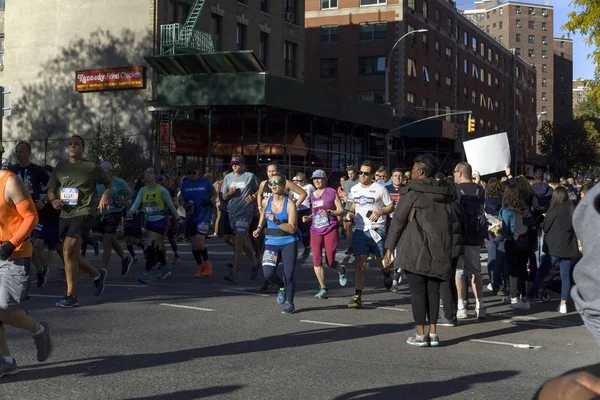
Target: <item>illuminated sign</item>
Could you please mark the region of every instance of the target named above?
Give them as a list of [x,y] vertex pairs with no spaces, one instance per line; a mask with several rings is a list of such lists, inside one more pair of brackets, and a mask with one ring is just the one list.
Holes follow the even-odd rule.
[[144,67],[125,67],[118,68],[91,70],[82,70],[76,72],[76,91],[81,92],[101,91],[127,89],[137,89],[144,88],[146,83]]

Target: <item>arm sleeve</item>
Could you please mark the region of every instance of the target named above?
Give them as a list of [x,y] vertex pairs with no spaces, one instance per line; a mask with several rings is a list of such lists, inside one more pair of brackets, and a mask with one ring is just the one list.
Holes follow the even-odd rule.
[[33,199],[29,199],[25,199],[20,202],[16,204],[16,208],[19,214],[23,219],[23,221],[18,229],[11,238],[10,241],[17,248],[31,233],[38,222],[38,217]]
[[162,187],[161,188],[161,193],[164,201],[167,207],[176,218],[180,217],[179,216],[172,200],[171,196],[169,192],[166,188]]
[[137,210],[141,204],[143,188],[139,190],[135,200],[131,206],[130,210],[128,211],[134,212],[132,211],[137,211]]

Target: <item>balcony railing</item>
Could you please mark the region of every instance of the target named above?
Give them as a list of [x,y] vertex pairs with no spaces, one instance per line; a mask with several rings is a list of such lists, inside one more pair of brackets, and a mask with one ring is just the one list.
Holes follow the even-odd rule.
[[207,53],[219,51],[219,36],[213,34],[192,29],[186,28],[181,23],[168,24],[161,25],[160,34],[160,54],[195,53]]

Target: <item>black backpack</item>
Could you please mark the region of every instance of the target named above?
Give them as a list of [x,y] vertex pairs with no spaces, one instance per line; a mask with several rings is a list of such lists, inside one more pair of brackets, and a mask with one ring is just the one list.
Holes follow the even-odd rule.
[[467,195],[463,189],[459,187],[461,195],[460,200],[460,207],[462,212],[463,226],[463,244],[469,246],[481,246],[486,235],[487,231],[487,223],[484,211],[484,206],[482,203],[480,195],[480,187],[477,188],[474,195]]

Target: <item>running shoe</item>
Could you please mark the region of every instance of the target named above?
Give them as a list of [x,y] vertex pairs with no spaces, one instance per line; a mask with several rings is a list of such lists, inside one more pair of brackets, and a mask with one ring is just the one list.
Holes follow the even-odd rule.
[[95,256],[98,256],[99,254],[99,242],[95,242],[93,243],[92,244],[92,248],[93,246]]
[[456,326],[456,322],[454,320],[450,320],[445,317],[446,316],[440,315],[437,322],[437,325],[442,326],[452,327]]
[[361,296],[359,295],[354,295],[351,302],[348,305],[349,308],[353,308],[358,309],[362,308],[362,303]]
[[225,280],[235,284],[236,283],[238,282],[238,278],[237,274],[235,274],[232,270],[229,274],[224,277]]
[[390,290],[392,288],[393,284],[393,279],[391,275],[389,276],[384,276],[383,280],[384,286],[387,290]]
[[467,311],[466,308],[465,309],[461,309],[457,310],[457,319],[467,319],[468,317]]
[[313,297],[323,299],[327,299],[328,295],[328,289],[325,287],[320,287],[318,293]]
[[514,309],[529,310],[530,308],[530,304],[526,302],[524,302],[519,298],[511,298],[511,303],[510,307]]
[[138,280],[138,282],[146,284],[150,282],[149,276],[149,272],[144,270],[145,271],[142,271],[137,280]]
[[213,273],[212,268],[212,263],[208,260],[207,260],[203,262],[202,266],[203,270],[202,269],[201,276],[204,277],[208,277],[212,276]]
[[56,306],[62,308],[71,308],[75,307],[79,305],[75,296],[71,295],[66,295],[62,300],[56,303]]
[[105,289],[105,283],[107,275],[107,269],[103,268],[99,270],[100,274],[100,278],[94,279],[95,290],[93,295],[98,296],[102,295]]
[[49,358],[52,353],[53,349],[53,343],[51,338],[52,328],[51,324],[47,322],[40,322],[40,326],[44,327],[44,332],[33,336],[34,342],[37,349],[37,358],[39,362],[44,362]]
[[175,255],[173,258],[172,265],[179,265],[181,263],[181,259],[180,259],[179,255]]
[[393,283],[392,285],[391,292],[394,293],[399,293],[400,291],[400,289],[397,283]]
[[283,314],[289,314],[294,313],[295,309],[294,304],[289,302],[286,302],[284,307],[282,311]]
[[4,357],[0,357],[0,378],[4,376],[8,376],[17,374],[19,371],[16,360],[13,358],[12,362],[10,362],[6,361]]
[[38,273],[37,274],[37,288],[41,288],[47,283],[49,275],[49,268],[48,266],[44,266],[42,272]]
[[429,339],[431,348],[432,347],[439,347],[440,345],[439,336],[436,334],[429,334]]
[[171,276],[171,270],[167,267],[163,267],[165,268],[160,268],[157,277],[157,279],[161,280],[165,280],[170,274]]
[[429,335],[424,335],[420,336],[415,333],[415,334],[409,337],[406,342],[407,344],[418,347],[428,347],[430,346]]
[[258,276],[261,265],[260,264],[256,264],[258,265],[253,266],[250,278],[252,280],[256,279]]
[[277,298],[277,303],[281,305],[283,305],[286,301],[286,295],[285,288],[283,287],[278,289]]
[[268,291],[273,285],[267,280],[266,280],[263,285],[259,290],[260,293],[264,293],[268,292]]
[[194,278],[198,279],[202,278],[204,270],[204,264],[203,264],[199,266],[198,267],[195,274],[194,273]]
[[567,314],[568,310],[567,309],[567,305],[565,304],[560,304],[558,309],[559,313],[563,314]]
[[126,275],[127,275],[133,262],[133,258],[130,256],[125,256],[127,257],[123,260],[122,261],[122,266],[121,275],[125,276]]
[[339,274],[339,284],[343,287],[347,285],[348,280],[346,276],[346,268],[342,266],[341,271]]

